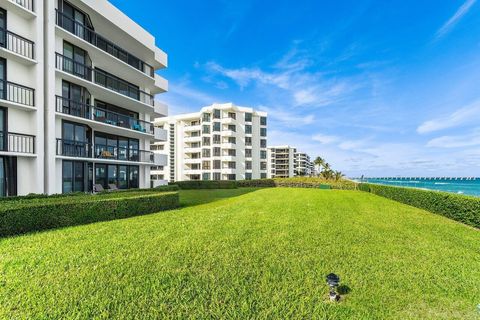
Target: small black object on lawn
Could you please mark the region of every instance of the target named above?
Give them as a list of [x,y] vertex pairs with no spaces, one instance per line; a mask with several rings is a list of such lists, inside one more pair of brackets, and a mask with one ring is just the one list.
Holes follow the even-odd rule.
[[340,296],[337,293],[335,288],[339,285],[340,281],[340,280],[339,276],[333,273],[327,274],[326,281],[330,289],[329,295],[330,301],[335,301],[339,300]]

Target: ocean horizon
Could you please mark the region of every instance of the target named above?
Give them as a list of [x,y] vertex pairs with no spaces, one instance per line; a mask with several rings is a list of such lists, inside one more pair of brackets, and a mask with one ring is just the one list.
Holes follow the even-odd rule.
[[399,177],[377,178],[371,178],[365,177],[363,178],[352,178],[352,180],[359,182],[396,186],[416,188],[446,192],[480,197],[480,177]]

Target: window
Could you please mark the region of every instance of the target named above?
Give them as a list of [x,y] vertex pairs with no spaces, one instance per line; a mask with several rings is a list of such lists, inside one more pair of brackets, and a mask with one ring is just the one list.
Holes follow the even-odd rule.
[[221,136],[219,135],[213,135],[213,144],[220,144],[221,142]]
[[264,126],[267,125],[267,118],[265,117],[260,117],[260,125]]
[[252,134],[252,126],[250,125],[245,125],[245,133],[248,134]]
[[202,176],[202,180],[210,180],[210,173],[203,173]]
[[221,161],[219,160],[214,160],[213,163],[213,169],[221,169]]
[[210,141],[211,141],[210,137],[204,137],[203,136],[202,141],[203,146],[210,146]]
[[231,180],[232,181],[236,180],[236,175],[234,174],[227,174],[226,177],[227,175],[227,180]]
[[211,162],[209,161],[202,161],[202,169],[205,170],[210,170],[211,168]]
[[118,160],[135,161],[142,161],[141,156],[139,148],[139,140],[137,139],[129,138],[97,132],[95,134],[95,150],[94,150],[96,159],[97,158]]
[[247,161],[245,162],[246,168],[246,170],[252,170],[252,161]]
[[265,139],[261,139],[260,142],[260,147],[262,148],[266,148],[267,146],[267,140]]
[[261,173],[261,179],[266,179],[267,178],[267,174],[265,173]]
[[203,149],[202,152],[202,157],[207,158],[211,156],[211,150],[209,149]]
[[228,112],[228,118],[235,119],[236,119],[236,113],[234,112]]
[[267,136],[267,129],[265,128],[261,128],[260,131],[260,136],[265,137]]
[[245,179],[248,180],[252,180],[252,173],[247,173],[249,172],[245,173]]
[[215,172],[214,174],[213,172],[213,180],[217,181],[220,180],[221,180],[221,173],[219,173]]
[[86,51],[65,41],[64,40],[63,47],[63,55],[64,57],[61,62],[63,64],[61,67],[63,71],[67,72],[79,77],[86,79],[90,81],[91,79],[91,61]]
[[8,157],[0,156],[0,197],[9,196],[17,196],[17,157]]
[[81,86],[62,80],[62,94],[61,105],[57,104],[57,112],[62,112],[62,113],[80,117],[90,119],[90,110],[91,96],[88,90]]
[[245,122],[252,122],[252,113],[245,113]]
[[89,128],[85,125],[78,124],[71,122],[63,121],[62,126],[62,141],[61,145],[58,145],[59,150],[57,150],[59,154],[64,156],[81,157],[90,157],[90,147],[89,149],[91,132]]
[[236,167],[236,162],[232,161],[229,161],[227,165],[228,169],[235,169]]
[[7,116],[7,111],[8,109],[0,107],[0,151],[7,151],[8,149],[8,142],[7,123],[8,125]]
[[6,99],[8,98],[7,93],[7,87],[5,82],[7,79],[6,80],[7,68],[7,63],[5,59],[1,58],[0,59],[0,99]]
[[213,131],[215,132],[219,132],[221,129],[220,130],[221,126],[220,122],[214,122],[213,125]]
[[218,157],[221,156],[221,148],[217,147],[214,147],[213,150],[213,155],[214,157]]
[[202,129],[203,134],[209,134],[210,132],[210,126],[208,125],[204,125],[203,124]]
[[245,146],[252,146],[252,137],[245,137]]
[[267,152],[265,150],[261,150],[260,153],[260,159],[267,159]]
[[234,137],[228,137],[227,141],[229,142],[227,143],[236,144],[236,138]]
[[228,125],[228,130],[231,131],[236,132],[236,126],[234,125]]
[[265,162],[261,162],[260,165],[260,170],[267,170],[267,163]]
[[213,118],[216,119],[220,119],[221,117],[221,111],[217,109],[214,109],[213,112]]
[[236,156],[236,150],[234,149],[228,149],[227,151],[227,155],[230,156]]
[[245,157],[247,158],[251,158],[252,156],[252,149],[245,149]]
[[210,113],[203,113],[202,117],[202,121],[205,122],[210,122],[210,121],[211,116]]

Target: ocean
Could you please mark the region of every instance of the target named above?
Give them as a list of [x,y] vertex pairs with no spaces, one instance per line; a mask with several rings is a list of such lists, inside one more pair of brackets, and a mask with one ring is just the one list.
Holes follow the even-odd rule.
[[392,185],[394,186],[411,187],[427,189],[447,192],[468,195],[480,197],[480,178],[413,178],[407,178],[363,178],[363,180],[359,178],[353,180],[360,182],[366,182],[376,184]]

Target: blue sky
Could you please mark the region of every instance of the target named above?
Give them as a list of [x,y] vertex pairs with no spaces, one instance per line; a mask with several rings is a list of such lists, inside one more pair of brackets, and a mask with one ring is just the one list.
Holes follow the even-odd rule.
[[313,156],[320,155],[328,160],[335,168],[353,176],[364,174],[368,176],[480,176],[480,0],[423,1],[403,0],[386,1],[378,0],[333,1],[311,0],[292,1],[248,0],[165,1],[111,0],[114,4],[156,37],[157,45],[169,54],[169,68],[160,72],[170,82],[170,91],[158,97],[170,105],[170,115],[195,111],[214,102],[231,102],[269,112],[269,144],[289,144],[307,152]]

